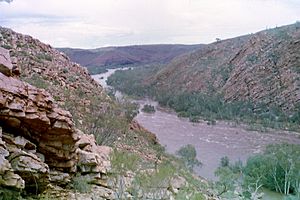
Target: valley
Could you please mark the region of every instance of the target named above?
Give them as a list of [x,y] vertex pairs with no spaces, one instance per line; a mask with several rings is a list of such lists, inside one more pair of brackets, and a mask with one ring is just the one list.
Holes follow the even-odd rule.
[[[299,23],[291,25],[201,46],[187,46],[182,55],[177,51],[169,57],[165,55],[141,62],[127,63],[127,54],[101,66],[102,74],[90,75],[97,72],[74,63],[63,53],[29,36],[20,34],[6,28],[0,28],[1,59],[1,107],[0,140],[3,151],[0,174],[5,178],[0,184],[0,193],[10,200],[15,190],[19,197],[39,199],[57,197],[61,199],[76,199],[78,194],[81,198],[93,199],[98,195],[102,199],[124,199],[133,197],[152,199],[262,199],[266,200],[297,199],[300,194],[300,178],[299,95],[298,50]],[[36,167],[27,160],[34,159],[44,169],[34,169],[34,177],[42,177],[46,184],[39,182],[35,184],[28,172]],[[25,169],[20,169],[19,162],[15,163],[13,155],[25,159]],[[133,47],[133,54],[146,49]],[[261,49],[259,54],[249,58],[249,54],[257,53],[257,48]],[[276,57],[284,53],[283,58]],[[160,49],[155,54],[160,55]],[[158,46],[149,46],[154,49]]]
[[[156,64],[135,66],[127,70],[111,70],[106,74],[101,74],[102,84],[106,85],[105,78],[118,96],[122,96],[121,92],[127,95],[140,105],[140,113],[134,118],[143,126],[157,136],[161,144],[166,146],[168,152],[174,154],[183,146],[189,144],[195,146],[197,157],[203,164],[201,168],[194,168],[197,174],[209,180],[218,181],[219,177],[215,177],[215,172],[220,169],[220,161],[225,157],[232,163],[244,162],[245,167],[250,166],[251,160],[262,155],[270,145],[286,143],[295,144],[297,149],[300,143],[299,130],[299,74],[295,69],[299,60],[294,58],[298,51],[296,42],[299,37],[299,23],[260,32],[252,35],[248,35],[209,44],[190,53],[178,56],[167,64]],[[146,105],[153,105],[156,111],[152,113],[143,112],[141,108]],[[264,199],[283,199],[278,194],[272,197],[266,189]],[[250,59],[254,54],[257,60]],[[294,167],[296,175],[299,168]],[[284,56],[278,57],[280,51]],[[288,52],[282,52],[286,47]],[[277,59],[274,64],[274,55]],[[295,161],[299,160],[296,156]]]
[[[131,99],[131,101],[138,103],[140,106],[139,113],[135,118],[138,122],[148,130],[156,135],[160,143],[166,147],[168,151],[173,154],[181,147],[187,144],[191,144],[194,145],[197,151],[198,159],[203,163],[203,167],[195,169],[198,175],[210,180],[217,180],[213,173],[219,165],[219,162],[222,157],[227,156],[234,162],[240,160],[245,162],[249,156],[257,153],[261,153],[267,144],[278,143],[293,143],[300,144],[300,134],[296,132],[292,132],[276,130],[271,130],[267,132],[252,130],[248,125],[238,124],[234,122],[227,121],[218,121],[215,125],[211,125],[204,121],[197,123],[190,122],[187,118],[178,117],[174,111],[165,108],[158,105],[158,102],[148,99],[137,100]],[[91,76],[105,88],[110,87],[106,82],[107,78],[112,75],[115,71],[125,69],[109,69],[108,72],[101,74]],[[141,109],[146,104],[154,105],[156,112],[152,114],[142,112]],[[121,97],[121,92],[115,91],[119,98]]]
[[22,0],[0,0],[0,200],[300,200],[300,1],[294,0],[243,1],[231,0],[167,0],[163,1],[133,0],[44,1]]
[[[137,99],[139,100],[129,99],[133,102],[138,103],[140,108],[138,114],[135,118],[142,126],[156,135],[160,143],[165,146],[169,153],[173,154],[184,145],[191,144],[194,146],[197,152],[197,158],[204,164],[194,170],[200,176],[213,181],[217,180],[214,174],[218,167],[222,157],[227,156],[233,162],[241,161],[245,163],[249,157],[262,152],[268,144],[285,143],[291,143],[300,144],[300,135],[296,132],[292,132],[276,130],[262,131],[252,130],[248,125],[238,124],[228,121],[219,121],[214,125],[209,124],[205,121],[194,123],[185,118],[178,117],[174,111],[162,107],[155,101],[148,99]],[[111,87],[106,82],[108,78],[114,74],[118,70],[121,74],[125,69],[119,68],[119,69],[108,69],[108,72],[91,76],[105,88]],[[263,200],[279,200],[284,197],[277,193],[273,193],[265,189]],[[140,111],[145,104],[155,106],[156,112],[151,114]],[[115,92],[119,99],[123,97],[120,91]]]

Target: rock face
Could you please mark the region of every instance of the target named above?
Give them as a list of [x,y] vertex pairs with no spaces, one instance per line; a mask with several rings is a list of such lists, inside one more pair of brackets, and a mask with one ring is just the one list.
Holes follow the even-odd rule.
[[9,152],[5,143],[2,139],[2,128],[0,128],[0,176],[0,186],[9,187],[11,187],[17,189],[17,190],[22,189],[25,187],[25,183],[23,179],[18,175],[15,173],[10,163],[6,158],[9,156]]
[[10,52],[5,49],[1,47],[0,48],[0,72],[8,76],[11,76],[12,72],[12,68],[13,68],[10,58],[9,53]]
[[110,169],[109,155],[112,150],[108,147],[101,147],[96,145],[94,136],[86,135],[75,127],[70,113],[60,108],[55,102],[51,95],[43,89],[40,89],[11,76],[12,64],[7,50],[0,49],[1,54],[5,55],[6,63],[1,60],[0,83],[0,128],[0,168],[0,187],[8,187],[18,189],[25,189],[29,192],[35,193],[39,193],[45,190],[50,184],[61,185],[65,185],[69,183],[73,174],[80,173],[90,176],[90,182],[100,184],[104,184],[103,178]]
[[1,109],[0,117],[1,123],[4,128],[17,130],[30,139],[38,144],[38,148],[41,153],[45,155],[46,162],[53,168],[61,168],[67,171],[72,171],[75,164],[74,160],[75,158],[75,142],[73,122],[72,122],[70,113],[62,110],[55,105],[51,96],[45,90],[36,88],[32,86],[14,78],[5,76],[1,72],[0,77],[0,89],[1,93],[0,100],[0,111]]

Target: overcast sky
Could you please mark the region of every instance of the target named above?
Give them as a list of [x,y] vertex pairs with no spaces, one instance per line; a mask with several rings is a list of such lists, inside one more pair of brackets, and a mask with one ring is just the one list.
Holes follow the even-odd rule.
[[56,47],[70,47],[93,48],[107,46],[131,45],[136,44],[179,43],[186,44],[207,43],[215,41],[216,37],[223,39],[259,31],[267,28],[293,23],[300,19],[300,0],[81,0],[15,0],[9,3],[5,2],[10,0],[0,0],[0,25],[14,29],[15,31],[31,35],[39,39],[44,42]]

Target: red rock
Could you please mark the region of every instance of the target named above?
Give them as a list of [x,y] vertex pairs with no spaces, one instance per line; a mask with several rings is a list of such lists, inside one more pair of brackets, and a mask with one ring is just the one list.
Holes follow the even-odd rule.
[[0,48],[0,72],[6,75],[7,76],[11,76],[12,74],[12,70],[13,66],[10,59],[9,52],[9,51],[1,47]]

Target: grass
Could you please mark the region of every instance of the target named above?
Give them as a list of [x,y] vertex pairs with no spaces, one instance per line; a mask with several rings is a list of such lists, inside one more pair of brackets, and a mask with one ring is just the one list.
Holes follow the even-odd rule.
[[72,182],[71,184],[73,189],[78,192],[81,193],[87,193],[91,191],[91,186],[88,182],[88,179],[85,177],[79,174],[77,174],[74,178],[73,176]]
[[41,75],[37,74],[34,74],[30,77],[23,78],[24,81],[39,88],[44,89],[48,89],[49,85],[49,84]]

